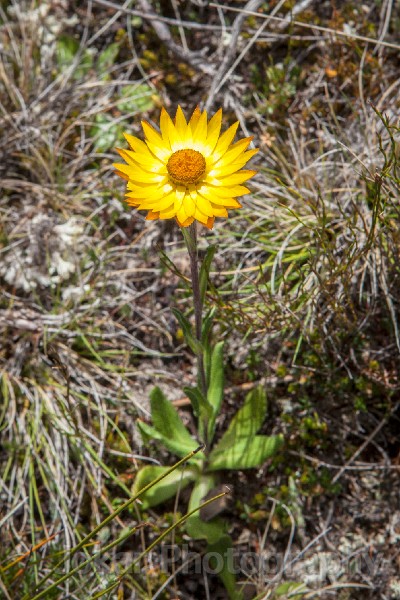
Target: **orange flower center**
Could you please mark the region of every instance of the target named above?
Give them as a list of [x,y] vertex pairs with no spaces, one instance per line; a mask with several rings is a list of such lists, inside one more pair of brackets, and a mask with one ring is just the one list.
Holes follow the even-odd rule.
[[206,162],[204,156],[198,151],[191,149],[183,149],[173,153],[169,159],[167,165],[167,169],[170,177],[174,184],[188,185],[197,183],[203,176],[206,170]]

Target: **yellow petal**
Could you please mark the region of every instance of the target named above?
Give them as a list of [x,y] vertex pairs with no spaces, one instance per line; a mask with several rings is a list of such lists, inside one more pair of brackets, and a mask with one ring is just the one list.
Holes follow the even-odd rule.
[[125,200],[126,204],[128,204],[130,206],[138,207],[140,204],[140,199],[135,199],[129,198]]
[[199,221],[204,224],[208,224],[207,223],[209,217],[203,213],[200,209],[196,207],[194,214],[195,219]]
[[128,164],[133,165],[138,164],[142,166],[146,171],[158,173],[162,172],[167,175],[167,170],[165,165],[160,161],[149,153],[147,155],[117,148],[116,149],[121,156]]
[[215,115],[211,118],[207,128],[207,138],[204,146],[206,151],[210,154],[212,153],[215,147],[219,137],[222,121],[222,109],[219,109]]
[[161,136],[150,124],[145,121],[142,121],[142,127],[147,141],[157,147],[161,149],[169,149],[166,143]]
[[205,184],[197,188],[198,193],[199,193],[206,197],[209,197],[209,194],[217,195],[219,197],[234,197],[243,195],[249,193],[250,191],[247,187],[239,185],[231,186],[226,188],[224,187],[216,187]]
[[171,151],[170,135],[170,131],[172,131],[175,129],[171,118],[167,112],[164,108],[162,108],[160,118],[160,129],[163,140],[166,146],[168,146]]
[[142,183],[158,183],[160,184],[166,182],[167,180],[166,176],[162,174],[152,173],[145,171],[138,166],[133,167],[129,165],[119,165],[118,170],[128,175],[130,180],[137,184]]
[[150,154],[149,150],[146,144],[141,140],[136,137],[126,133],[123,134],[131,149],[135,151],[135,152],[139,152],[143,154]]
[[200,209],[203,213],[209,217],[213,216],[215,214],[213,210],[213,208],[209,200],[203,196],[202,197],[199,193],[197,196],[196,203],[196,207]]
[[214,166],[212,170],[209,173],[210,176],[219,177],[224,177],[242,169],[246,164],[258,151],[258,149],[250,150],[245,152],[235,160],[235,161],[225,165],[224,162],[224,157],[217,163],[222,166]]
[[180,224],[184,223],[188,218],[189,216],[187,215],[185,210],[183,206],[181,206],[177,212],[176,215],[178,220]]
[[115,174],[119,176],[125,180],[129,181],[129,177],[124,173],[123,173],[120,171],[116,169]]
[[178,220],[178,224],[183,227],[186,227],[192,224],[194,220],[194,218],[192,217],[190,217],[183,222],[184,223],[179,223],[179,221]]
[[175,195],[178,201],[181,202],[182,202],[185,196],[186,192],[186,188],[183,186],[175,186],[174,191],[175,191]]
[[158,211],[164,210],[169,207],[174,206],[174,193],[164,197],[151,199],[144,199],[141,203],[139,207],[141,209],[145,209],[149,210]]
[[157,183],[143,184],[145,183],[136,184],[132,181],[128,181],[127,188],[129,192],[138,196],[139,197],[144,197],[148,194],[151,194],[157,191],[165,191],[165,193],[170,193],[168,192],[172,190],[166,186],[170,186],[169,182],[165,183]]
[[241,154],[246,150],[253,138],[249,137],[241,140],[230,146],[220,159],[214,164],[214,168],[219,166],[228,164],[235,161],[239,156]]
[[186,194],[183,200],[183,206],[186,213],[188,217],[192,217],[195,211],[195,204],[194,204],[192,199],[189,194]]
[[228,215],[226,208],[217,206],[214,206],[213,208],[213,212],[214,216],[223,217],[227,217]]
[[175,125],[178,136],[183,140],[186,138],[187,130],[187,123],[184,114],[179,104],[178,106],[175,118]]
[[232,198],[218,198],[216,195],[211,201],[212,208],[214,209],[216,205],[217,206],[219,207],[222,206],[228,208],[241,208],[242,206],[236,199]]
[[161,219],[168,219],[174,217],[176,213],[175,214],[175,210],[172,205],[172,208],[169,208],[164,210],[160,210],[159,217]]
[[225,131],[219,139],[211,157],[215,164],[219,159],[225,153],[235,136],[239,123],[240,122],[236,122]]
[[207,223],[205,224],[208,229],[212,229],[214,224],[214,219],[215,221],[214,217],[210,217],[207,221]]
[[169,144],[164,147],[157,146],[148,141],[147,140],[147,145],[152,154],[165,164],[167,164],[168,160],[172,154],[172,150],[170,149]]
[[189,124],[190,127],[192,132],[193,133],[197,124],[199,120],[201,115],[201,111],[199,107],[200,106],[197,106],[194,111],[190,119]]
[[243,183],[249,179],[257,173],[257,171],[247,170],[243,170],[236,173],[219,179],[215,178],[207,177],[205,183],[219,187],[223,186],[227,188],[230,186],[232,186]]
[[201,115],[193,132],[193,149],[200,151],[204,150],[205,141],[206,143],[207,129],[207,114],[205,110]]

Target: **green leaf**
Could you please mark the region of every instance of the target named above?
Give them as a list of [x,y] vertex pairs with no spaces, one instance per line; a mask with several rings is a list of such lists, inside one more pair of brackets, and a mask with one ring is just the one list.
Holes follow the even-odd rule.
[[265,390],[261,385],[249,392],[246,397],[243,406],[240,408],[232,419],[228,428],[215,449],[215,452],[221,452],[225,449],[231,448],[234,443],[240,439],[249,439],[255,436],[262,425],[266,416],[267,405],[266,394]]
[[184,393],[188,396],[191,402],[195,415],[208,418],[212,415],[212,408],[211,406],[198,387],[184,387],[183,389]]
[[208,469],[211,471],[222,469],[246,469],[261,466],[265,461],[276,453],[283,444],[283,436],[279,435],[275,436],[268,436],[261,435],[246,439],[240,439],[231,447],[220,450],[218,446],[212,451],[209,457],[209,464]]
[[119,52],[120,48],[120,42],[115,42],[108,45],[99,55],[97,61],[97,71],[100,78],[104,79],[109,77],[108,72],[113,66],[115,62]]
[[292,582],[285,582],[277,587],[275,591],[274,596],[279,597],[285,596],[286,599],[295,600],[300,600],[303,595],[308,591],[304,583]]
[[[215,570],[219,577],[222,581],[228,593],[230,600],[242,600],[243,596],[241,592],[237,588],[233,562],[233,546],[231,537],[228,535],[224,535],[216,542],[207,546],[207,553],[210,557],[210,567]],[[218,556],[218,560],[213,558]]]
[[160,435],[164,444],[170,449],[174,448],[172,451],[176,452],[179,456],[184,456],[196,448],[198,444],[192,437],[182,422],[176,410],[160,389],[161,388],[155,387],[150,394],[151,413],[154,427]]
[[159,254],[160,261],[164,268],[174,274],[186,285],[188,285],[188,281],[186,277],[178,268],[175,264],[161,248],[157,244],[157,250]]
[[208,339],[210,335],[215,313],[216,313],[216,307],[213,307],[205,316],[203,319],[202,330],[202,335],[201,339],[204,346],[208,345]]
[[120,94],[120,99],[117,103],[118,109],[123,112],[143,112],[148,111],[154,108],[156,99],[156,93],[148,84],[140,84],[138,85],[127,85],[122,88]]
[[[173,497],[179,489],[183,489],[198,477],[199,473],[197,469],[191,468],[185,468],[187,469],[174,471],[168,476],[150,489],[143,495],[140,498],[144,510],[157,505]],[[134,495],[162,474],[169,470],[169,467],[159,466],[146,466],[137,473],[133,486],[132,493]]]
[[[194,449],[192,445],[196,442],[193,439],[190,449],[175,438],[171,439],[161,434],[158,430],[142,421],[138,420],[136,423],[141,433],[144,442],[148,442],[150,440],[155,440],[161,442],[166,449],[180,457],[183,457]],[[196,462],[202,457],[197,454],[189,462]]]
[[215,346],[212,352],[210,364],[210,372],[207,374],[209,383],[207,395],[207,399],[212,408],[213,412],[208,425],[208,439],[211,441],[213,437],[215,429],[215,422],[220,410],[223,398],[224,378],[223,351],[224,342],[218,342]]
[[216,251],[216,246],[209,246],[204,257],[201,265],[199,278],[200,280],[200,294],[202,305],[204,302],[208,282],[210,269],[213,258]]
[[[209,522],[202,521],[199,512],[197,512],[190,517],[189,517],[186,523],[186,530],[189,536],[193,539],[205,539],[210,543],[216,543],[225,533],[225,526],[222,519],[214,519]],[[211,475],[203,475],[196,483],[192,492],[189,505],[188,512],[189,512],[202,504],[202,500],[215,485],[215,478]]]
[[194,334],[190,323],[180,310],[172,307],[172,312],[177,319],[182,329],[184,336],[186,342],[190,348],[196,355],[200,354],[203,350],[201,342],[197,340]]
[[116,123],[112,117],[108,115],[99,113],[95,115],[94,122],[89,131],[90,136],[93,138],[93,146],[95,151],[102,153],[106,152],[116,144],[124,129],[120,123]]
[[59,68],[61,69],[65,68],[69,66],[73,63],[75,56],[79,49],[79,41],[75,38],[65,34],[58,36],[56,44],[56,60]]
[[[71,36],[65,34],[58,37],[56,44],[56,61],[58,66],[58,70],[62,71],[71,66],[76,59],[80,50],[80,43],[78,40]],[[74,80],[81,79],[93,67],[93,52],[86,48],[82,50],[77,62],[77,64],[71,76]]]

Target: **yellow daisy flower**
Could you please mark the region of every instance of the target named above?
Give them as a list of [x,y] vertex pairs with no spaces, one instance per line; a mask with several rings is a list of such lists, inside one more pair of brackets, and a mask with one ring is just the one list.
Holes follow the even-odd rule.
[[163,108],[161,112],[160,123],[160,134],[146,121],[142,122],[145,142],[127,133],[125,137],[131,149],[118,151],[127,164],[115,164],[117,174],[127,180],[126,203],[141,210],[148,210],[147,220],[175,218],[180,226],[187,227],[197,220],[211,230],[215,217],[228,217],[227,209],[242,207],[236,198],[250,191],[242,184],[254,175],[256,171],[242,169],[251,157],[257,153],[258,149],[247,150],[253,137],[247,137],[232,144],[239,122],[234,123],[221,136],[222,108],[208,121],[206,112],[197,107],[188,123],[179,105],[174,122]]

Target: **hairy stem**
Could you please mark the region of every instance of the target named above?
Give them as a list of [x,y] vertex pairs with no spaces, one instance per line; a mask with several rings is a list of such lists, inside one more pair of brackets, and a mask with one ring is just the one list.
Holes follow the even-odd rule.
[[[200,292],[199,271],[198,251],[197,242],[197,230],[196,221],[188,227],[188,231],[183,230],[184,232],[184,237],[187,247],[190,259],[191,277],[195,316],[195,329],[196,337],[200,342],[201,340],[203,315],[203,305]],[[205,397],[207,396],[207,385],[205,373],[203,353],[200,350],[197,354],[198,377],[200,389]]]

